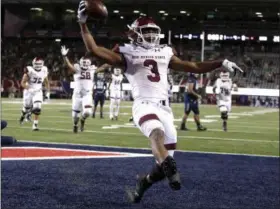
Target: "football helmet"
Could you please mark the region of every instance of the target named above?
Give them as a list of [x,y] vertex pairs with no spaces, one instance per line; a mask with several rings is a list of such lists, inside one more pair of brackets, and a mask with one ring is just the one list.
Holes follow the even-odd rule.
[[88,58],[82,57],[80,60],[80,65],[82,69],[83,70],[87,70],[91,65],[91,60]]
[[114,68],[114,74],[118,76],[119,75],[121,74],[121,69],[117,68]]
[[130,25],[127,25],[129,29],[129,32],[127,33],[128,37],[131,41],[132,42],[136,43],[146,48],[152,48],[158,45],[159,45],[160,39],[161,28],[154,22],[152,18],[148,17],[141,17],[137,19]]
[[224,80],[228,80],[230,76],[229,72],[225,71],[221,71],[220,76],[221,80],[226,81]]
[[35,57],[32,62],[32,63],[34,70],[39,71],[43,68],[44,64],[44,63],[43,59]]

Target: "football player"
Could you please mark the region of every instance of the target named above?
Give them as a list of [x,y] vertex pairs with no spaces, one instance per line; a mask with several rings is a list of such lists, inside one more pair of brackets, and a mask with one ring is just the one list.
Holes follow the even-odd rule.
[[24,70],[24,74],[21,82],[21,86],[22,86],[24,90],[23,93],[23,105],[22,112],[21,116],[19,120],[20,124],[22,124],[26,116],[29,121],[31,116],[30,113],[34,114],[34,117],[32,129],[35,131],[39,130],[38,126],[39,120],[39,116],[41,113],[42,104],[43,100],[43,94],[42,89],[44,83],[47,90],[46,96],[49,100],[50,94],[50,87],[48,77],[48,70],[46,66],[44,66],[44,61],[40,58],[34,58],[32,62],[32,66],[27,66]]
[[92,115],[92,106],[93,100],[92,102],[93,84],[94,74],[97,67],[91,63],[91,58],[87,55],[80,59],[79,63],[72,64],[68,59],[67,54],[69,50],[65,46],[61,46],[61,53],[70,73],[73,74],[75,85],[72,97],[72,108],[73,128],[73,132],[76,133],[78,132],[78,124],[80,119],[80,131],[83,132],[84,130],[85,122],[88,117]]
[[184,115],[182,119],[180,130],[188,130],[186,126],[186,121],[191,111],[194,113],[194,120],[197,126],[197,130],[200,131],[205,131],[208,129],[207,128],[201,125],[200,120],[199,113],[200,115],[199,108],[199,100],[201,100],[201,96],[199,95],[197,91],[198,89],[198,82],[196,74],[190,73],[188,77],[187,82],[185,89],[184,97],[185,111]]
[[113,120],[118,120],[119,111],[120,107],[120,104],[122,96],[122,82],[124,77],[123,76],[121,73],[121,69],[117,68],[114,68],[114,72],[111,76],[111,80],[109,85],[110,93],[110,119]]
[[213,93],[217,95],[216,96],[217,105],[219,109],[221,114],[221,118],[223,121],[223,130],[226,131],[227,131],[227,126],[228,114],[231,110],[231,106],[232,102],[231,98],[231,94],[232,88],[234,91],[238,91],[237,85],[233,88],[232,80],[231,80],[229,72],[225,71],[222,71],[220,74],[220,78],[217,79],[215,84],[213,87]]
[[100,72],[96,74],[94,85],[94,106],[93,113],[92,117],[95,118],[95,115],[98,103],[100,103],[100,118],[104,118],[103,115],[103,107],[105,99],[105,94],[107,87],[106,80],[104,74],[105,73]]
[[156,162],[151,172],[146,175],[138,176],[135,190],[126,190],[131,201],[135,203],[139,202],[143,196],[145,191],[155,183],[163,180],[168,179],[170,187],[174,190],[179,190],[181,187],[181,182],[175,159],[173,156],[176,146],[177,140],[177,133],[173,121],[173,114],[168,102],[168,84],[167,79],[168,67],[174,70],[187,72],[200,73],[205,73],[214,70],[224,65],[230,71],[234,71],[235,64],[227,60],[196,63],[192,62],[184,61],[175,56],[173,50],[168,45],[159,45],[161,29],[150,17],[143,17],[139,18],[130,25],[128,36],[132,42],[123,46],[116,46],[113,51],[97,45],[86,24],[87,16],[86,12],[85,1],[81,1],[78,10],[78,21],[80,25],[82,38],[88,51],[92,52],[97,57],[114,66],[118,66],[123,69],[123,72],[131,85],[134,101],[132,110],[133,114],[133,118],[137,126],[146,137],[150,139],[150,143]]

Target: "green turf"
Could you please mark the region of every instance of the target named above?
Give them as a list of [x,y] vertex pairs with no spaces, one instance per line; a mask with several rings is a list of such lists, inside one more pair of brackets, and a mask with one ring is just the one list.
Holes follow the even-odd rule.
[[[132,125],[113,129],[102,129],[106,126],[127,124],[131,113],[131,102],[121,102],[121,115],[118,121],[110,121],[105,113],[105,119],[99,119],[99,114],[96,119],[89,118],[86,122],[86,129],[84,133],[72,134],[71,100],[52,100],[47,104],[43,104],[43,111],[40,119],[39,126],[41,130],[38,132],[31,131],[32,123],[24,123],[21,127],[18,123],[18,121],[22,107],[19,100],[8,100],[6,99],[2,101],[2,118],[8,121],[8,128],[3,131],[2,135],[11,135],[15,137],[19,140],[26,140],[52,142],[59,142],[115,146],[132,147],[149,147],[149,143],[136,127]],[[279,156],[279,109],[244,107],[233,107],[232,114],[239,118],[229,118],[229,131],[224,133],[221,129],[221,123],[216,106],[201,106],[201,119],[213,119],[217,121],[202,124],[209,128],[207,132],[197,132],[194,122],[188,121],[188,127],[192,130],[188,132],[178,131],[178,149],[185,150],[234,153],[239,153],[265,155],[274,155]],[[175,119],[180,119],[183,111],[183,104],[172,104]],[[176,121],[175,123],[178,127],[181,121]],[[108,112],[108,106],[105,106],[105,112]],[[208,118],[215,114],[217,118]]]

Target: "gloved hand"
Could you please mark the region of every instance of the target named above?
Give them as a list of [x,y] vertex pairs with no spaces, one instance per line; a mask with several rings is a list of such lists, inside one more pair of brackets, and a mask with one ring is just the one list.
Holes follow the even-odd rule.
[[241,72],[243,72],[243,70],[237,66],[234,62],[228,61],[230,60],[225,59],[222,64],[222,66],[230,72],[235,72],[236,70],[236,69],[240,71]]
[[61,54],[64,56],[66,56],[69,50],[69,49],[64,46],[62,46],[61,49]]
[[78,22],[81,23],[85,23],[88,17],[88,15],[86,13],[86,8],[85,1],[83,0],[81,1],[80,1],[77,13]]

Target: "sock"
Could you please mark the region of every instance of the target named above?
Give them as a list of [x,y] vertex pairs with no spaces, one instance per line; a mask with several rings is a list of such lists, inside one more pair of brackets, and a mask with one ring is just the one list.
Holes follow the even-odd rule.
[[77,117],[76,116],[73,120],[74,122],[74,126],[78,126],[77,125],[79,121],[79,118]]
[[38,120],[34,120],[34,124],[37,125],[38,125]]
[[201,126],[200,122],[196,121],[196,123],[197,127],[201,127]]

